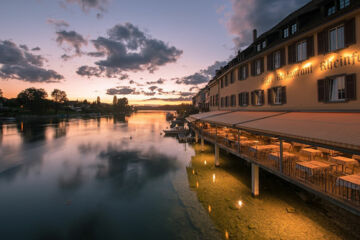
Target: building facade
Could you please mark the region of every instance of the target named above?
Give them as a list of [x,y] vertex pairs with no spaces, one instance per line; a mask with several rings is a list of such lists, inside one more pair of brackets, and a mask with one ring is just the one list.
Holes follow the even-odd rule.
[[314,0],[303,7],[292,13],[272,29],[258,37],[254,29],[253,43],[225,66],[217,72],[215,78],[210,81],[207,87],[209,95],[209,111],[221,110],[268,111],[360,111],[360,86],[359,82],[360,74],[360,1],[350,0]]

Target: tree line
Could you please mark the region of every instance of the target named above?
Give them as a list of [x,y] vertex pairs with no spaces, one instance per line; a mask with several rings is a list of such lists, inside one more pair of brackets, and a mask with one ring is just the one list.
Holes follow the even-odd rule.
[[114,96],[113,104],[101,103],[100,97],[97,97],[97,100],[93,102],[88,102],[87,100],[81,101],[70,101],[67,96],[66,92],[58,89],[54,89],[49,96],[45,90],[41,88],[35,88],[31,87],[24,90],[19,93],[16,98],[7,99],[3,97],[3,92],[0,88],[0,111],[1,115],[31,114],[62,114],[81,113],[122,114],[126,114],[130,113],[135,109],[129,105],[127,98],[118,98]]

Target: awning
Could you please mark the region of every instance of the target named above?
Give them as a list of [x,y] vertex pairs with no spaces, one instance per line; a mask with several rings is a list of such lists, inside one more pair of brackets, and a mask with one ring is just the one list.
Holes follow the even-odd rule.
[[226,114],[221,114],[213,115],[208,117],[202,118],[202,120],[211,123],[223,125],[228,126],[233,126],[237,124],[244,123],[251,121],[257,120],[279,115],[280,114],[284,114],[284,112],[278,113],[280,112],[253,112],[255,111],[249,112],[237,111],[235,112],[230,112]]
[[258,120],[237,124],[236,127],[247,130],[249,130],[285,137],[322,144],[359,151],[360,151],[360,113],[307,113],[293,112],[280,115],[278,115]]
[[205,112],[197,114],[191,115],[186,119],[187,121],[189,117],[189,120],[193,121],[198,120],[212,116],[220,115],[225,114],[230,112],[228,111],[213,111],[209,112]]

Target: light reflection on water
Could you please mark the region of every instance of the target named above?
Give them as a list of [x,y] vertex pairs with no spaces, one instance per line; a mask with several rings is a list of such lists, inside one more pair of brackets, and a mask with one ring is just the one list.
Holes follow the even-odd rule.
[[[177,143],[175,139],[162,136],[161,131],[168,126],[164,112],[139,112],[126,119],[107,118],[87,119],[28,121],[0,125],[0,239],[196,239],[207,230],[196,229],[190,219],[184,206],[180,200],[182,194],[192,194],[188,187],[186,172],[185,168],[195,151]],[[195,197],[191,205],[197,206]],[[199,204],[197,211],[204,211]]]

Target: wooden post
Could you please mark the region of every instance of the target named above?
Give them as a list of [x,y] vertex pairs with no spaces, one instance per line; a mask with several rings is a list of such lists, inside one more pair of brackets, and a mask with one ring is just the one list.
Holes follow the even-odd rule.
[[259,195],[259,167],[253,163],[252,163],[251,167],[252,173],[252,193],[253,197],[255,197]]
[[198,131],[195,131],[195,142],[198,143],[198,140],[199,136]]
[[201,152],[204,152],[204,138],[205,137],[201,136]]
[[280,172],[282,173],[283,171],[283,167],[282,169],[283,163],[283,141],[284,140],[280,139],[280,149],[279,164]]
[[238,137],[237,141],[238,139],[238,145],[237,143],[238,147],[238,153],[240,153],[240,130],[238,129],[237,139]]

